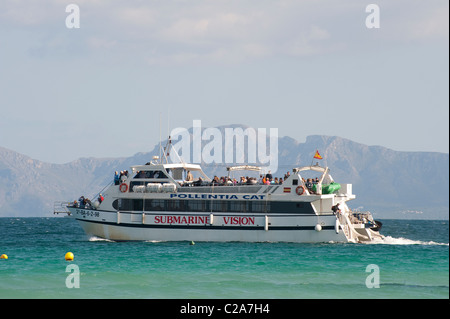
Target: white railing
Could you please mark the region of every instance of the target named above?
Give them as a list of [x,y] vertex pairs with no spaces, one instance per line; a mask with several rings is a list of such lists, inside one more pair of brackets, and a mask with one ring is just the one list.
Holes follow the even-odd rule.
[[65,201],[56,201],[54,202],[53,213],[56,214],[65,214],[70,215],[70,212],[68,208],[67,207],[68,205],[72,205],[73,203]]

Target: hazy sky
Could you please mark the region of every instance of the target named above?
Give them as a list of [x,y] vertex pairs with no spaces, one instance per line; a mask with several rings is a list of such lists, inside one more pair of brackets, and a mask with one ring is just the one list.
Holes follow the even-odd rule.
[[[369,145],[380,145],[401,151],[426,151],[449,152],[449,0],[396,1],[268,0],[115,1],[111,0],[0,0],[0,145],[40,160],[56,163],[68,162],[81,157],[118,157],[148,151],[159,141],[159,118],[162,118],[163,138],[167,135],[168,118],[170,128],[191,127],[195,119],[201,120],[203,127],[243,123],[258,128],[278,128],[280,136],[289,135],[302,143],[309,134],[336,135]],[[80,9],[80,28],[66,28],[66,5],[76,3]],[[376,3],[380,9],[380,28],[366,28],[366,5]]]

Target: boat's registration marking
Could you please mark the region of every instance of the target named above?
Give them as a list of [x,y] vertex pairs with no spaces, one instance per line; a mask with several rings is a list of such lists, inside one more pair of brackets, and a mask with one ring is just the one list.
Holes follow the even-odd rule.
[[97,211],[92,210],[88,210],[76,209],[76,214],[85,217],[99,217],[99,212]]

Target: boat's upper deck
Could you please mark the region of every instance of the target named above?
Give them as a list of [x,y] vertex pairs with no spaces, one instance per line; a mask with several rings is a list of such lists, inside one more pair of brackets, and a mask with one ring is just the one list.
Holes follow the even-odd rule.
[[269,190],[276,186],[281,186],[279,185],[267,185],[269,186],[263,185],[243,185],[223,186],[225,185],[220,186],[216,186],[210,185],[212,186],[192,186],[182,187],[178,189],[180,192],[189,193],[238,193],[236,194],[243,193],[257,193],[264,189],[263,192],[265,193]]
[[[284,179],[274,181],[271,176],[267,177],[270,174],[258,174],[260,178],[247,178],[243,176],[237,178],[230,178],[230,172],[235,172],[240,170],[261,171],[260,167],[250,166],[227,167],[228,176],[219,178],[216,175],[212,180],[204,173],[200,165],[183,163],[170,164],[154,163],[148,163],[144,165],[131,166],[132,174],[122,181],[127,184],[127,192],[132,193],[159,192],[171,192],[196,193],[209,194],[207,193],[238,194],[286,194],[290,193],[300,195],[315,195],[330,194],[338,190],[342,185],[336,184],[331,176],[327,167],[321,167],[317,165],[294,168],[291,174],[285,175]],[[319,173],[320,177],[304,179],[299,173],[305,171],[311,171]],[[351,184],[343,184],[345,189],[339,193],[351,194]],[[330,187],[335,186],[339,188]]]

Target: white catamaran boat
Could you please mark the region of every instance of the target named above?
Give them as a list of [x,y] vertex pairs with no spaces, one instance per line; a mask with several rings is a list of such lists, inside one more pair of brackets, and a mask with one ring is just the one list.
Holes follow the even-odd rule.
[[[71,216],[77,220],[88,235],[116,241],[222,241],[269,242],[346,242],[361,243],[384,237],[378,233],[382,223],[374,220],[371,214],[351,211],[345,202],[356,198],[352,193],[352,184],[336,184],[329,173],[329,168],[316,165],[294,168],[282,184],[262,184],[255,179],[242,183],[233,183],[230,178],[224,183],[208,178],[199,165],[183,163],[164,163],[156,156],[153,161],[144,165],[132,166],[129,174],[123,175],[121,180],[114,182],[92,204],[88,199],[81,198],[67,206]],[[305,182],[301,174],[311,171],[319,175],[315,184]],[[227,167],[228,174],[242,169],[249,170],[259,170],[260,168],[252,166]]]

